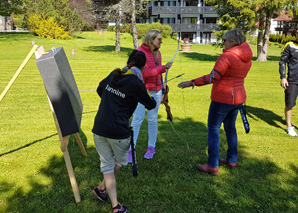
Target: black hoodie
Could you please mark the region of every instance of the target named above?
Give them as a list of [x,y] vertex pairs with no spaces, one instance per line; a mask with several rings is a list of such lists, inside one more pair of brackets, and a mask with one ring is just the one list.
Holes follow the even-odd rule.
[[132,72],[128,71],[122,76],[116,78],[113,72],[103,80],[100,83],[97,89],[97,92],[101,98],[101,102],[94,122],[94,126],[92,132],[98,135],[109,138],[116,139],[125,139],[130,137],[130,127],[129,120],[136,108],[138,103],[139,102],[145,106],[149,110],[155,108],[156,104],[155,100],[151,97],[146,88],[144,83]]

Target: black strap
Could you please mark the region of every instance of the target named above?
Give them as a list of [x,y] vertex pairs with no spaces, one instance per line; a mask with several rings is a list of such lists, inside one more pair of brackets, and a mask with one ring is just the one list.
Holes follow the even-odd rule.
[[136,162],[135,149],[133,135],[134,135],[132,127],[131,128],[131,139],[130,143],[131,147],[132,161],[132,168],[133,176],[136,177],[137,177],[138,173],[137,175],[137,167]]

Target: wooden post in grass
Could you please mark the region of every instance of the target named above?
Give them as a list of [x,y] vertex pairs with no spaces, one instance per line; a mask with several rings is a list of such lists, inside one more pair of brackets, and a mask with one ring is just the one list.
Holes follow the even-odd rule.
[[16,72],[4,90],[1,94],[0,97],[0,103],[4,97],[11,87],[23,69],[30,59],[31,57],[34,53],[38,47],[37,45],[34,45],[29,53],[25,59]]
[[[81,200],[79,190],[75,177],[74,173],[69,154],[68,149],[68,145],[70,136],[62,136],[61,130],[59,124],[57,117],[49,97],[48,98],[49,102],[54,119],[58,134],[61,145],[60,147],[62,152],[63,152],[64,158],[66,165],[68,173],[75,199],[76,203],[80,202]],[[78,143],[80,148],[83,155],[86,156],[87,154],[81,139],[79,135],[79,133],[74,133],[75,137]]]

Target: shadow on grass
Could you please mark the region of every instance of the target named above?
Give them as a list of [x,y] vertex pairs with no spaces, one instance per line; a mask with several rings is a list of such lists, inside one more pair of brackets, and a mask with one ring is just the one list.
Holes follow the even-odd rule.
[[[110,52],[115,53],[115,46],[110,45],[106,45],[104,46],[89,46],[83,49],[84,51],[91,52]],[[127,53],[128,56],[133,50],[133,48],[129,48],[121,47],[121,52]]]
[[182,52],[180,54],[185,57],[193,60],[196,61],[213,62],[215,62],[220,55],[220,54],[215,55],[201,54],[203,53],[192,52],[188,53]]
[[[191,118],[181,119],[175,118],[173,124],[178,135],[174,133],[168,121],[159,121],[159,129],[156,153],[153,159],[149,160],[143,158],[147,148],[148,135],[147,126],[147,120],[145,119],[141,128],[136,148],[138,167],[138,178],[132,177],[131,165],[125,166],[117,177],[118,200],[127,206],[130,212],[189,212],[194,210],[198,212],[266,212],[295,211],[297,206],[292,202],[296,199],[298,189],[297,176],[298,171],[297,166],[293,165],[290,171],[281,169],[268,158],[259,159],[253,158],[247,155],[245,146],[239,144],[239,160],[237,169],[231,170],[224,166],[220,166],[220,176],[216,177],[196,171],[196,164],[207,162],[207,129],[204,123],[194,122]],[[58,156],[54,156],[37,172],[50,181],[40,181],[40,177],[33,175],[25,178],[30,184],[30,190],[25,192],[21,187],[2,181],[0,190],[8,195],[6,212],[13,212],[21,210],[23,212],[111,212],[111,206],[110,201],[105,203],[97,200],[92,193],[92,189],[97,186],[102,178],[100,171],[99,157],[93,144],[93,139],[89,139],[88,153],[87,157],[82,156],[74,138],[70,138],[69,151],[82,200],[79,204],[75,203],[62,153]],[[220,137],[221,144],[220,156],[224,158],[227,148],[225,134],[221,130]],[[80,134],[85,147],[88,141],[85,135],[81,130]],[[288,184],[292,186],[287,188]]]
[[[280,56],[276,56],[271,55],[267,56],[267,61],[275,61],[279,62],[280,58]],[[257,60],[257,56],[254,56],[252,59],[252,61],[256,61]],[[262,63],[267,63],[265,62],[259,62]],[[278,64],[277,65],[278,67]]]
[[12,150],[8,151],[4,153],[0,153],[0,157],[4,156],[5,155],[10,154],[25,148],[30,146],[34,144],[45,140],[57,135],[57,134],[58,133],[54,134],[48,136],[41,139],[39,139],[25,145]]
[[35,33],[29,32],[0,32],[0,37],[1,39],[14,40],[20,40],[24,39],[24,35],[25,35],[29,36],[33,38],[35,37],[34,34]]
[[247,116],[255,120],[260,119],[264,121],[271,126],[272,126],[283,129],[285,128],[281,126],[277,123],[280,123],[284,125],[286,125],[286,121],[280,116],[266,109],[250,106],[246,106]]
[[[267,56],[267,61],[275,61],[279,62],[280,60],[280,56],[276,56],[271,55]],[[277,63],[277,65],[278,65],[278,64]]]

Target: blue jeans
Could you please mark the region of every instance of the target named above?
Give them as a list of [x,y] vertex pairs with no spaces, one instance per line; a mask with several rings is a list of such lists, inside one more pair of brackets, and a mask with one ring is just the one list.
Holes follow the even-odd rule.
[[237,157],[238,153],[237,148],[237,134],[235,124],[238,113],[239,108],[243,104],[238,105],[234,105],[215,102],[212,101],[210,105],[208,119],[208,166],[218,168],[219,162],[219,136],[221,125],[224,122],[224,131],[225,129],[228,145],[227,156],[226,160],[231,163],[237,163]]

